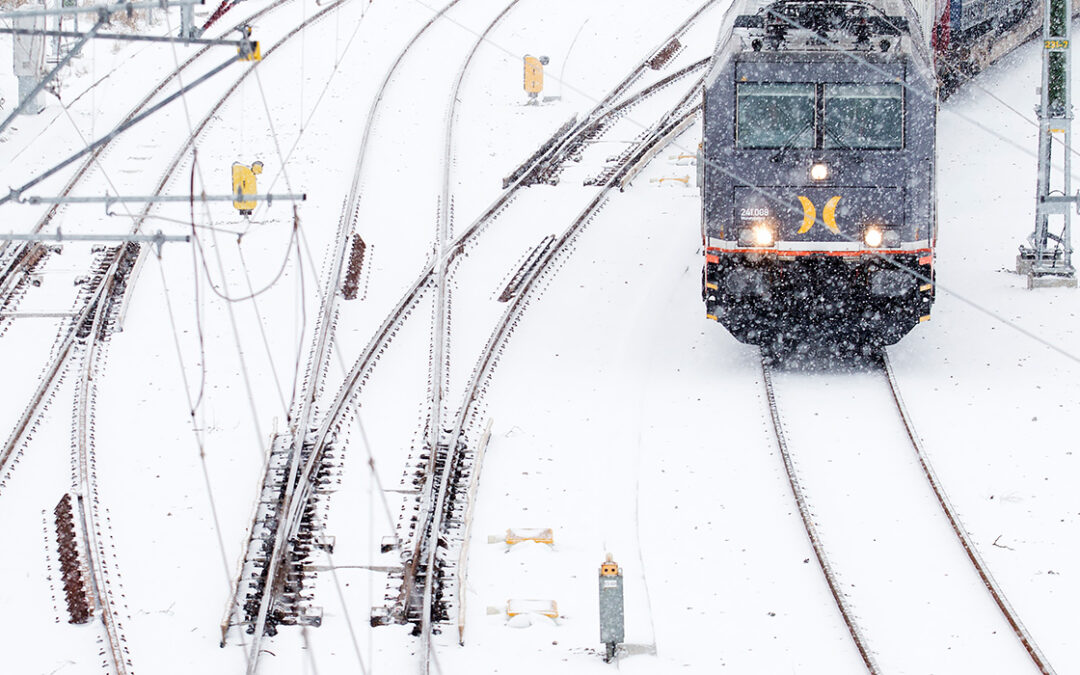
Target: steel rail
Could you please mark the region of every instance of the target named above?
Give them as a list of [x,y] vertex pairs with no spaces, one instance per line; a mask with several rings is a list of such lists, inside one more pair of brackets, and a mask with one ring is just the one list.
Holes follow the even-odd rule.
[[325,433],[320,439],[301,469],[300,464],[303,444],[314,416],[316,400],[319,392],[319,374],[327,357],[333,329],[331,320],[336,308],[337,286],[346,253],[347,235],[358,212],[360,196],[360,178],[376,113],[391,80],[408,52],[437,20],[461,0],[452,0],[430,18],[406,44],[388,70],[369,108],[346,205],[351,210],[352,218],[343,213],[337,236],[333,266],[328,278],[312,353],[309,359],[309,374],[297,406],[297,417],[300,421],[294,430],[293,448],[284,503],[285,517],[279,519],[273,548],[268,563],[267,580],[260,600],[248,670],[249,675],[254,675],[267,617],[278,581],[279,572],[287,545],[299,528],[303,511],[310,496],[310,478],[325,446]]
[[[425,268],[382,322],[349,372],[312,439],[312,450],[300,474],[288,483],[300,492],[290,497],[286,516],[279,520],[279,531],[269,563],[275,567],[280,565],[286,540],[295,534],[312,488],[311,479],[333,429],[339,425],[376,358],[390,341],[414,304],[419,300],[426,288],[432,285],[436,260],[431,260]],[[466,229],[453,240],[444,257],[451,259],[499,213],[527,183],[525,177],[521,177]],[[395,71],[409,47],[408,45],[390,68],[370,108],[357,163],[358,167],[362,165],[376,110]],[[260,617],[254,635],[257,643],[265,629],[265,620],[269,607],[269,600],[264,589],[264,596],[260,600]],[[619,85],[614,92],[599,103],[590,114],[590,119],[608,115],[609,98],[626,90],[623,85]],[[584,133],[588,126],[587,122],[567,131],[564,142]],[[359,170],[354,173],[353,191],[347,203],[355,203],[358,197]],[[645,58],[626,79],[633,79],[648,66]],[[697,17],[717,0],[710,0],[692,16]],[[278,573],[275,568],[273,576],[267,574],[267,585],[271,584]],[[282,525],[288,538],[280,537]],[[442,12],[453,6],[458,0],[453,1]],[[679,28],[685,31],[689,21]],[[409,44],[416,41],[427,26]]]
[[[164,172],[155,189],[154,198],[162,193],[187,151],[206,128],[223,105],[262,61],[252,63],[252,67],[247,70],[223,93],[215,104],[209,109],[200,122],[191,132]],[[319,21],[348,0],[337,0],[318,11],[293,28],[262,54],[264,61],[281,47],[307,27]],[[97,305],[103,305],[105,296],[102,292],[107,285],[111,287],[120,258],[119,254],[107,273],[105,278],[95,291],[96,300],[91,300],[87,305],[88,310]],[[151,200],[147,202],[140,216],[132,226],[132,233],[138,232],[156,202]],[[75,333],[82,320],[73,322],[63,354],[66,355],[74,341]],[[288,0],[282,0],[272,7],[278,7]],[[56,365],[58,369],[63,359],[58,357]]]
[[[436,262],[432,260],[427,265],[373,335],[347,375],[317,433],[316,442],[320,449],[333,427],[337,426],[350,400],[358,393],[357,389],[377,354],[402,318],[406,308],[417,300],[425,286],[431,283]],[[455,237],[444,256],[451,259],[457,256],[472,239],[504,209],[529,182],[528,174],[519,177],[498,196],[492,204],[471,223],[467,229]],[[596,120],[610,114],[610,99],[625,91],[627,82],[635,80],[646,67],[655,50],[647,58],[642,60],[616,88],[601,100],[583,120],[567,129],[563,135],[554,145],[556,151],[578,140]],[[710,0],[691,16],[695,19],[718,0]],[[689,21],[680,26],[682,33],[690,25]]]
[[963,526],[956,511],[945,493],[917,434],[901,394],[898,382],[886,352],[883,348],[878,354],[878,359],[906,431],[924,474],[932,489],[943,512],[985,587],[1033,662],[1043,675],[1057,675],[1055,671],[1013,609],[979,553],[969,534]]
[[839,586],[839,582],[827,557],[816,526],[813,521],[806,499],[796,473],[783,428],[773,386],[771,371],[766,355],[762,351],[761,358],[762,374],[771,421],[780,454],[783,460],[789,484],[795,499],[806,532],[835,603],[869,673],[876,675],[881,672],[870,651],[867,640],[856,624],[853,612]]
[[[94,311],[94,329],[89,339],[95,340],[100,326],[100,317],[115,279],[118,266],[122,256],[118,255],[103,276],[102,282],[91,292],[83,308],[72,322],[67,335],[26,411],[0,454],[0,471],[4,467],[13,450],[24,435],[41,404],[46,398],[73,345],[77,342],[76,332]],[[157,185],[154,196],[160,195],[188,149],[205,129],[218,111],[260,62],[255,62],[252,67],[244,72],[210,109],[176,154]],[[337,0],[306,19],[284,36],[264,53],[264,60],[306,27],[320,20],[348,0]],[[114,630],[110,635],[110,649],[114,655],[119,673],[124,673],[124,663],[119,645],[114,639]],[[155,203],[151,200],[145,206],[140,216],[130,229],[132,233],[137,233]],[[87,159],[79,174],[68,183],[67,193],[95,159],[96,155]],[[161,84],[159,88],[195,59],[200,54],[196,54]],[[264,13],[285,4],[286,0],[280,1],[262,10],[258,14]],[[80,486],[85,493],[89,490],[88,478],[80,478]],[[111,607],[103,601],[103,613],[111,617]],[[93,526],[88,522],[85,530],[92,536]],[[85,410],[80,415],[80,425],[85,425]],[[48,220],[55,211],[55,206],[44,220]],[[140,106],[149,101],[154,93],[150,94]],[[89,548],[91,556],[95,555],[93,546]],[[84,468],[80,468],[80,474],[85,474]],[[101,568],[100,560],[94,566]],[[86,375],[84,385],[90,379]],[[80,509],[84,500],[80,499]]]
[[[105,285],[104,280],[90,294],[83,308],[69,325],[68,331],[58,347],[56,355],[46,371],[26,408],[0,451],[0,474],[4,471],[15,449],[25,436],[41,406],[46,399],[75,341],[78,327],[89,318],[97,303],[102,301]],[[156,187],[155,193],[163,192],[170,178],[187,150],[212,119],[214,115],[260,62],[255,62],[252,67],[243,73],[206,115],[178,152]],[[276,49],[310,23],[319,19],[347,0],[337,0],[310,17],[302,24],[294,29],[264,53],[264,59],[270,56]],[[153,206],[153,202],[148,202],[129,232],[133,234],[138,232]],[[288,0],[279,0],[278,4],[268,7],[266,12],[283,4]],[[49,219],[56,208],[50,210]],[[93,159],[87,159],[87,167]],[[184,64],[189,64],[197,55]],[[75,184],[73,180],[68,189]]]
[[[379,327],[355,362],[339,389],[313,439],[314,448],[300,481],[300,487],[306,494],[293,506],[298,512],[301,508],[310,488],[310,477],[333,429],[341,423],[378,355],[387,345],[406,316],[408,309],[418,301],[427,287],[433,285],[436,261],[432,260],[420,274]],[[548,155],[553,158],[559,157],[557,150],[576,142],[585,135],[596,120],[612,114],[612,100],[623,93],[648,67],[648,62],[659,48],[671,41],[669,37],[636,66],[625,79],[597,104],[583,121],[566,130],[565,134],[554,144],[556,151]],[[467,229],[455,237],[443,256],[449,262],[463,250],[465,245],[481,232],[485,226],[513,200],[518,191],[529,184],[529,175],[521,176],[499,196],[489,208],[477,217]],[[677,29],[676,36],[680,35],[705,11],[717,1],[709,0],[697,10]],[[419,562],[414,556],[406,567],[406,573]]]
[[[549,267],[561,251],[594,216],[606,202],[608,194],[618,186],[623,176],[639,158],[648,154],[657,142],[669,142],[669,131],[696,114],[700,106],[696,105],[684,112],[678,113],[696,93],[700,82],[677,105],[649,130],[634,153],[629,153],[623,158],[619,169],[597,192],[589,203],[551,247],[545,253],[533,270],[522,282],[516,295],[512,298],[499,321],[490,334],[471,376],[446,447],[448,455],[444,458],[438,499],[431,524],[427,529],[430,542],[438,541],[443,533],[442,525],[447,505],[445,496],[449,493],[451,473],[467,447],[466,427],[479,401],[484,382],[491,376],[497,357],[508,338],[510,328],[520,319],[535,283]],[[435,558],[438,548],[433,542],[428,544],[429,555],[425,577],[424,616],[430,618],[431,612],[429,586],[434,578]]]
[[667,37],[633,68],[628,75],[594,106],[590,113],[565,133],[562,138],[551,144],[550,149],[523,174],[530,179],[552,165],[563,161],[577,149],[586,143],[590,135],[598,131],[604,120],[613,118],[652,93],[657,91],[676,79],[686,75],[700,65],[693,64],[657,82],[624,101],[618,100],[647,70],[651,69],[650,62],[672,40],[682,36],[705,11],[719,0],[708,0],[695,11]]
[[[448,336],[446,320],[450,310],[446,285],[450,261],[446,248],[450,225],[449,220],[454,134],[461,88],[475,55],[490,33],[516,6],[520,0],[511,0],[477,38],[461,67],[451,92],[449,113],[447,118],[443,162],[443,179],[436,246],[439,258],[435,276],[436,301],[434,310],[433,347],[430,363],[432,380],[431,425],[429,432],[429,467],[425,477],[424,499],[429,498],[437,467],[442,420],[444,367],[447,357]],[[423,656],[422,674],[429,674],[431,658],[432,606],[434,594],[434,568],[438,546],[429,538],[417,537],[413,552],[413,560],[419,559],[426,547],[426,559],[421,612],[421,652]],[[430,531],[435,536],[440,529],[443,509],[446,499],[452,449],[448,444],[437,494],[432,508],[426,511],[424,523],[417,523],[417,532]],[[414,580],[406,578],[405,583],[407,588]]]
[[78,467],[77,497],[91,570],[91,577],[93,581],[108,645],[108,652],[117,675],[127,675],[128,670],[121,643],[126,641],[121,632],[118,621],[113,611],[112,585],[107,582],[104,561],[104,550],[97,538],[98,527],[102,520],[98,511],[97,489],[95,471],[91,467],[93,451],[93,442],[90,427],[93,370],[102,327],[109,309],[108,297],[115,283],[117,270],[124,256],[124,246],[121,245],[109,270],[110,274],[101,285],[107,289],[102,299],[97,302],[84,356],[79,385],[76,431],[77,445],[76,460]]
[[[0,300],[8,299],[19,276],[19,272],[25,271],[27,262],[35,259],[33,252],[39,245],[30,244],[21,246],[9,256],[9,263],[0,275]],[[141,100],[134,106],[121,123],[134,118],[173,80],[198,59],[210,50],[211,45],[207,45],[193,54],[162,80]],[[104,144],[94,149],[85,159],[66,184],[60,196],[67,196],[108,148],[110,144]],[[276,0],[269,5],[252,14],[225,31],[229,32],[237,30],[245,24],[264,15],[291,1],[292,0]],[[61,206],[58,202],[45,212],[32,229],[30,233],[38,233],[50,222]],[[0,249],[1,254],[7,246],[6,242]]]

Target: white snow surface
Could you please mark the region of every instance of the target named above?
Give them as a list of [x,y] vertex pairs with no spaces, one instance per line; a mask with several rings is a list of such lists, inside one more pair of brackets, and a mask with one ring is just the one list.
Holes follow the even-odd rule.
[[[450,624],[434,639],[434,673],[853,673],[866,671],[812,555],[771,430],[757,353],[705,318],[700,298],[700,204],[692,167],[676,157],[696,149],[701,125],[692,126],[623,192],[616,192],[539,283],[497,364],[481,414],[493,424],[475,503],[464,589],[464,641]],[[292,206],[277,200],[244,219],[226,202],[193,209],[201,248],[169,243],[141,267],[124,321],[97,373],[94,430],[98,499],[108,515],[103,545],[133,673],[239,673],[247,667],[247,635],[235,627],[218,646],[271,435],[284,429],[292,397],[301,387],[334,237],[375,90],[407,39],[439,9],[432,0],[348,0],[256,66],[236,64],[122,136],[76,194],[150,194],[174,156],[182,158],[165,194],[228,193],[232,162],[264,161],[259,192],[305,192],[294,241]],[[1080,406],[1077,290],[1029,289],[1012,270],[1016,249],[1033,227],[1039,50],[1029,43],[967,85],[942,106],[939,121],[939,292],[932,319],[888,350],[917,430],[952,503],[998,583],[1058,673],[1080,672],[1070,611],[1080,596],[1076,427]],[[1036,673],[952,538],[903,438],[882,384],[866,372],[782,372],[776,386],[797,469],[831,559],[877,661],[887,673]],[[432,305],[430,292],[419,301],[359,394],[360,408],[339,440],[335,491],[319,502],[335,552],[322,558],[312,602],[325,612],[320,628],[284,627],[263,645],[260,673],[402,673],[420,670],[419,643],[404,626],[369,627],[370,608],[385,604],[387,569],[401,560],[378,546],[410,512],[409,484],[425,430]],[[464,78],[454,127],[452,231],[460,233],[501,194],[501,180],[573,114],[583,114],[702,3],[698,0],[519,1],[480,47]],[[382,99],[363,169],[357,231],[369,245],[359,299],[341,304],[324,396],[329,401],[380,323],[432,256],[450,92],[467,51],[504,5],[490,0],[461,0],[406,57]],[[0,487],[0,639],[3,673],[104,673],[100,624],[69,625],[60,584],[52,509],[71,484],[75,370],[70,369]],[[528,250],[548,234],[560,234],[597,190],[582,185],[662,112],[659,101],[635,109],[552,185],[527,188],[453,266],[448,410],[453,414],[491,326],[505,307],[495,299]],[[109,130],[195,47],[96,40],[67,72],[41,115],[19,118],[0,138],[0,184],[18,187]],[[25,317],[0,323],[0,428],[11,429],[35,387],[63,321]],[[17,312],[65,312],[73,308],[92,257],[90,245],[64,243],[20,302]],[[626,641],[614,665],[602,662],[595,575],[607,552],[621,565],[625,583]],[[66,232],[126,233],[142,205],[63,207],[52,225]],[[328,4],[293,0],[253,23],[265,54],[290,28]],[[726,2],[720,0],[681,41],[686,49],[653,80],[709,54]],[[520,57],[549,55],[545,104],[525,106]],[[191,232],[187,203],[156,206],[143,231]],[[0,38],[0,94],[5,115],[17,98],[9,35]],[[197,163],[182,144],[223,91],[251,70],[197,141]],[[510,529],[553,528],[554,545],[487,543]],[[46,207],[3,204],[5,230],[28,231]],[[504,614],[508,600],[555,600],[559,618]],[[180,19],[174,10],[138,19],[138,31],[175,34]],[[247,1],[220,19],[211,36],[265,5]],[[27,194],[58,194],[77,163]],[[215,47],[201,62],[201,73],[229,58],[231,47]],[[689,78],[674,85],[668,104],[691,84]],[[215,5],[195,9],[200,24]]]

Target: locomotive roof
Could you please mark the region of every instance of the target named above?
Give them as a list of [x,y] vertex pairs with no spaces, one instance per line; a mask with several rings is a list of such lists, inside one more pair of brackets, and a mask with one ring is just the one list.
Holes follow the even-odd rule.
[[742,52],[857,52],[866,54],[886,52],[916,54],[916,60],[929,64],[929,31],[924,29],[922,23],[930,17],[921,17],[909,0],[735,0],[724,18],[713,60],[712,72],[706,81],[712,82],[724,56]]

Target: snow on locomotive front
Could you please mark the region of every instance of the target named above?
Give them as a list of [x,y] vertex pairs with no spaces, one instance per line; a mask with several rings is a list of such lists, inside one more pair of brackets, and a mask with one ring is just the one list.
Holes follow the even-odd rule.
[[853,349],[894,343],[929,316],[934,290],[932,282],[936,218],[935,137],[937,94],[928,36],[911,5],[903,1],[782,0],[769,3],[737,1],[726,18],[711,70],[705,82],[700,176],[704,262],[702,289],[707,315],[723,324],[739,341],[761,345],[792,344],[814,339]]

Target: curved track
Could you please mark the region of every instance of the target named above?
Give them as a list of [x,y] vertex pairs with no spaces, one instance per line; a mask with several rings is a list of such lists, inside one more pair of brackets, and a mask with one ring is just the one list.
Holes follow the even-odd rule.
[[[110,581],[102,543],[99,539],[103,529],[96,479],[93,436],[94,379],[98,376],[98,364],[104,362],[106,342],[118,304],[127,284],[137,250],[121,246],[113,250],[94,277],[92,287],[80,298],[82,307],[63,331],[51,362],[35,393],[4,447],[0,451],[0,471],[4,470],[15,449],[25,440],[33,422],[40,414],[57,380],[67,367],[73,354],[81,354],[83,359],[78,386],[73,456],[78,516],[82,522],[81,531],[86,539],[82,549],[87,551],[95,598],[100,603],[108,657],[116,673],[129,673],[130,663],[126,657],[125,639],[114,611],[118,602],[111,594],[120,590]],[[154,196],[161,195],[189,150],[233,94],[253,71],[252,67],[245,71],[220,97],[181,145],[155,187]],[[309,26],[325,17],[348,0],[338,0],[327,5],[300,23],[264,52],[263,59],[267,58]],[[90,156],[65,188],[65,194],[76,186],[106,146],[102,145]],[[136,219],[130,232],[136,234],[156,204],[151,199]],[[4,278],[8,280],[17,277],[26,256],[16,254]],[[167,82],[178,75],[179,71],[166,79],[135,108],[128,118],[135,116]],[[58,211],[54,205],[40,220],[35,231],[40,231]],[[288,0],[281,0],[255,14],[261,15],[284,4]],[[182,65],[181,71],[206,51],[202,50]]]
[[[789,442],[784,426],[795,426],[804,435],[810,430],[822,431],[821,422],[815,424],[800,420],[785,425],[785,419],[781,414],[774,382],[774,368],[767,357],[762,356],[762,373],[770,415],[778,447],[784,463],[786,474],[808,537],[837,606],[843,616],[844,621],[869,673],[882,672],[875,653],[848,597],[847,587],[855,585],[850,579],[848,584],[844,583],[845,576],[855,578],[855,570],[849,566],[837,568],[827,552],[831,550],[824,542],[832,541],[831,547],[842,548],[839,544],[847,544],[845,554],[849,561],[863,558],[852,558],[852,552],[871,545],[875,547],[884,546],[896,555],[916,555],[909,551],[898,553],[903,549],[894,546],[890,550],[884,542],[884,532],[890,528],[890,522],[884,514],[873,516],[883,521],[873,520],[861,527],[871,531],[862,530],[851,532],[826,518],[824,527],[832,533],[832,538],[822,535],[817,522],[821,512],[829,510],[825,505],[827,494],[817,494],[818,509],[812,508],[797,467],[799,457],[806,466],[801,473],[818,474],[819,483],[825,474],[819,469],[812,471],[813,465],[823,460],[806,452],[800,453],[798,444],[793,448]],[[1007,600],[978,553],[969,535],[964,529],[956,512],[948,500],[936,475],[932,469],[905,408],[899,389],[886,355],[881,354],[874,357],[868,367],[870,374],[876,374],[889,388],[888,397],[896,404],[895,412],[902,427],[907,445],[912,449],[926,487],[932,492],[935,502],[947,520],[954,540],[963,550],[967,561],[999,611],[1001,617],[1009,626],[1035,668],[1044,675],[1052,675],[1055,671],[1036,644]],[[949,563],[948,552],[940,549],[949,549],[948,545],[941,541],[934,540],[929,529],[919,530],[925,538],[924,544],[928,560],[920,560],[921,565],[931,565],[926,571],[920,571],[920,566],[911,562],[906,565],[905,579],[888,576],[887,569],[878,569],[867,563],[862,565],[869,578],[862,578],[861,588],[866,586],[868,581],[881,586],[890,585],[916,584],[908,587],[910,593],[922,593],[935,597],[930,585],[939,583],[938,574],[949,576],[948,571],[955,570],[956,561]],[[813,396],[830,399],[831,406],[827,407],[825,412],[813,411],[813,415],[823,415],[840,419],[841,410],[847,415],[864,416],[859,410],[847,410],[844,392],[846,387],[852,387],[851,391],[863,391],[847,383],[842,375],[837,377],[804,375],[805,382],[798,383],[813,390]],[[876,513],[877,506],[871,501],[857,501],[855,484],[866,482],[876,486],[874,477],[854,473],[837,473],[836,479],[851,483],[852,487],[834,482],[830,489],[837,495],[829,495],[831,501],[842,502],[847,510],[864,510],[868,513]],[[938,595],[941,605],[937,612],[948,612],[949,602],[965,603],[966,605],[978,606],[986,600],[966,589],[976,587],[960,579],[949,582],[950,593],[957,596],[946,598]],[[884,443],[862,441],[867,445],[861,445],[855,440],[855,447],[865,448],[870,456],[881,453],[880,457],[893,456],[888,445]],[[831,463],[834,450],[830,437],[818,436],[815,442],[828,456]],[[995,642],[994,646],[985,645],[985,651],[1006,658],[1010,651],[1009,645]],[[792,395],[794,409],[804,418],[811,412],[806,407],[806,396],[801,397]],[[849,457],[862,456],[864,452],[836,449],[835,453],[838,466]],[[990,629],[980,623],[978,627],[972,626],[971,635],[990,634]],[[918,618],[903,616],[903,612],[898,608],[898,627]],[[863,602],[872,605],[870,598],[875,592],[871,590],[859,590]],[[909,487],[900,483],[905,495],[924,489],[913,485]],[[860,428],[846,430],[842,435],[860,435]],[[872,425],[884,433],[883,421],[878,424],[876,416]],[[918,520],[919,516],[905,512],[904,517]],[[866,561],[875,560],[874,554],[867,554]],[[840,386],[840,391],[829,390],[834,386]],[[957,643],[957,648],[965,644],[962,639]],[[791,380],[797,375],[784,375]],[[889,499],[875,494],[875,501],[879,498]],[[793,387],[797,383],[788,383],[787,387]],[[933,558],[928,555],[930,551],[934,552]],[[947,640],[947,636],[940,636],[942,640]],[[927,523],[923,527],[929,528],[931,524]],[[971,668],[980,669],[972,663]],[[901,508],[912,508],[906,504]],[[945,620],[951,620],[951,616],[946,616]],[[842,468],[832,470],[843,472]],[[975,656],[969,653],[965,658]],[[933,545],[925,542],[936,541]],[[893,564],[901,564],[894,559]],[[952,646],[942,647],[952,650]],[[834,519],[838,512],[833,511]],[[811,498],[815,493],[811,489]],[[980,616],[980,622],[986,617]],[[858,386],[866,387],[865,383]],[[883,636],[878,637],[884,642]],[[957,630],[958,634],[965,632]]]
[[[18,283],[23,281],[29,269],[41,262],[41,255],[47,252],[45,246],[38,242],[27,242],[11,248],[10,242],[5,242],[0,248],[0,259],[4,260],[0,274],[0,304],[7,304]],[[116,126],[122,125],[130,121],[147,108],[153,100],[172,82],[176,80],[214,46],[208,45],[199,49],[150,90]],[[100,157],[111,148],[113,138],[89,153],[61,191],[59,197],[68,196],[81,182],[94,164],[98,162]],[[238,30],[247,23],[260,18],[290,2],[290,0],[275,0],[222,32],[226,34]],[[61,208],[61,204],[53,204],[39,219],[30,231],[35,234],[41,232],[52,220]]]
[[[52,361],[47,365],[35,391],[4,445],[0,449],[0,474],[4,473],[12,456],[24,439],[49,396],[57,377],[61,373],[75,340],[75,333],[79,326],[93,320],[93,311],[105,293],[105,287],[110,284],[114,271],[110,271],[94,289],[84,300],[84,304],[66,326],[62,326]],[[47,250],[42,243],[29,242],[14,248],[0,277],[0,302],[6,301],[26,279],[28,271],[41,261]],[[154,195],[160,195],[185,154],[205,127],[231,94],[246,77],[246,72],[221,98],[179,149],[155,188]],[[156,95],[211,48],[205,47],[185,61],[179,69],[161,81],[129,114],[122,123],[131,119],[145,109]],[[69,180],[61,194],[65,196],[78,186],[99,158],[111,145],[111,140],[92,151]],[[47,210],[34,227],[31,233],[38,233],[49,224],[58,212],[61,205],[55,204]],[[147,203],[130,231],[131,235],[137,233],[154,205],[152,201]],[[289,0],[278,0],[272,4],[240,22],[238,26],[285,4]],[[266,56],[300,30],[296,29],[266,52]],[[339,0],[309,19],[308,23],[344,1]]]
[[[326,371],[335,313],[335,286],[343,265],[348,229],[355,219],[355,205],[361,197],[358,188],[366,148],[376,110],[399,63],[427,26],[411,41],[388,72],[371,107],[353,178],[353,188],[342,216],[332,270],[320,315],[320,326],[308,363],[308,376],[302,397],[294,404],[295,419],[304,421],[294,428],[288,446],[287,474],[278,503],[272,510],[281,516],[272,518],[276,532],[270,556],[258,565],[249,558],[241,578],[258,568],[257,573],[263,580],[256,589],[258,612],[251,626],[256,636],[250,652],[257,655],[261,638],[267,632],[268,616],[282,587],[291,542],[298,532],[314,491],[314,481],[327,448],[336,443],[341,427],[350,416],[357,394],[378,360],[424,293],[436,286],[437,269],[445,269],[530,180],[521,177],[465,230],[440,247],[442,253],[430,261],[379,327],[351,369],[333,401],[325,407],[317,427],[313,429],[314,410],[322,385],[319,374]],[[578,147],[596,133],[596,126],[615,113],[624,113],[626,106],[615,105],[635,80],[647,71],[655,52],[650,54],[580,124],[567,129],[549,144],[555,149],[544,161],[550,167],[565,161],[572,148]],[[433,597],[437,594],[414,581],[435,576],[422,569],[423,551],[434,548],[423,531],[435,537],[440,528],[417,526],[409,549],[416,552],[406,560],[406,575],[398,619],[405,620],[408,613],[404,608],[423,606],[422,596]],[[442,481],[438,491],[428,490],[423,493],[429,505],[446,502],[440,495],[448,481]],[[708,2],[675,31],[681,35],[714,1]],[[431,609],[428,605],[416,618],[430,629]],[[430,523],[439,509],[424,508],[428,515],[420,518],[421,523]],[[248,555],[255,554],[260,544],[249,536]],[[264,498],[272,481],[269,470],[264,485]],[[433,471],[429,471],[429,486],[437,482]],[[591,207],[596,209],[603,199],[596,199]],[[678,73],[682,78],[694,70]],[[448,154],[453,141],[447,139]],[[433,457],[432,467],[440,462]],[[254,670],[254,657],[249,662]]]

